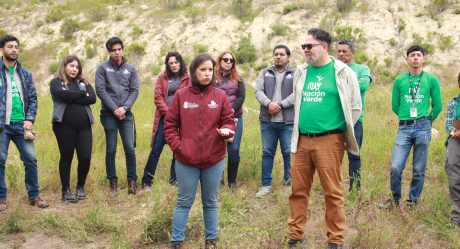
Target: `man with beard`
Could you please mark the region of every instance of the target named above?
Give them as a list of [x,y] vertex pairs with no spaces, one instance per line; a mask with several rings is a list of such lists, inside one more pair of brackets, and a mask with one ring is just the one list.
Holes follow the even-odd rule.
[[262,70],[259,75],[256,81],[255,96],[260,103],[260,113],[259,117],[260,123],[263,152],[262,157],[262,186],[256,194],[256,197],[261,197],[271,193],[272,177],[272,173],[277,144],[279,140],[284,163],[284,169],[283,186],[290,186],[291,182],[290,175],[290,141],[292,132],[294,115],[293,100],[293,87],[294,69],[289,67],[290,51],[288,47],[284,45],[277,45],[273,51],[273,56],[274,66]]
[[[353,58],[355,51],[355,47],[354,43],[348,40],[344,39],[338,42],[337,53],[337,58],[341,61],[347,64],[355,73],[358,79],[361,96],[362,106],[364,112],[364,95],[372,81],[372,77],[368,66],[364,64],[359,64],[354,62]],[[349,167],[349,179],[350,177],[349,191],[352,191],[354,187],[358,192],[361,187],[360,175],[361,167],[361,157],[353,155],[352,153],[348,153]],[[354,126],[354,130],[356,139],[361,150],[363,138],[363,112]]]
[[325,218],[329,249],[343,248],[344,239],[345,217],[343,195],[341,188],[341,166],[344,153],[344,143],[348,152],[359,156],[359,148],[354,135],[353,127],[361,113],[361,100],[358,82],[355,74],[346,64],[329,56],[328,49],[331,44],[331,37],[327,32],[321,29],[313,28],[308,31],[305,43],[301,45],[308,64],[299,66],[295,74],[294,83],[294,104],[295,112],[294,125],[291,144],[292,160],[291,170],[292,184],[292,192],[289,198],[290,214],[288,221],[289,231],[288,248],[295,248],[304,241],[304,228],[306,224],[309,196],[315,169],[318,173],[324,193],[326,207]]
[[32,131],[37,111],[37,96],[33,81],[32,74],[17,61],[19,54],[19,41],[16,37],[9,35],[5,35],[0,40],[0,51],[3,56],[0,62],[0,211],[6,210],[7,206],[6,202],[7,196],[7,188],[5,180],[5,166],[10,142],[13,141],[19,152],[25,168],[25,182],[28,193],[29,204],[41,208],[45,208],[49,205],[39,197],[39,191],[37,165],[37,161],[35,157],[33,141],[35,137]]

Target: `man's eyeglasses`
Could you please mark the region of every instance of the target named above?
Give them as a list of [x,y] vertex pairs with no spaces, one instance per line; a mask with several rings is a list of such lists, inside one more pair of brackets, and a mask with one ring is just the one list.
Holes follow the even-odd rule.
[[222,60],[226,63],[233,63],[234,61],[234,59],[230,58],[222,58]]
[[318,44],[302,44],[301,46],[304,51],[305,49],[306,47],[309,51],[310,50],[315,46],[322,45],[322,43]]

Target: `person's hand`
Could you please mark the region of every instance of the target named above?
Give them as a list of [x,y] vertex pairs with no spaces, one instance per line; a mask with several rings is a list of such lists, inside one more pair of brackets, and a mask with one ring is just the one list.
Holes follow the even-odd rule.
[[236,133],[232,130],[227,128],[220,128],[222,129],[217,129],[218,133],[223,137],[227,137],[231,135],[233,135]]
[[460,138],[460,130],[456,130],[455,132],[453,131],[451,132],[451,136],[455,138]]
[[24,122],[23,128],[27,130],[32,130],[33,128],[33,123],[30,121],[27,120],[25,121]]
[[118,108],[113,112],[116,117],[119,118],[121,117],[119,116],[125,115],[126,111],[124,107],[120,107]]
[[281,112],[281,105],[279,103],[275,102],[270,102],[268,105],[268,111],[270,115],[274,115],[278,113],[280,110]]
[[116,117],[120,120],[122,120],[126,119],[126,115],[123,114],[123,115]]

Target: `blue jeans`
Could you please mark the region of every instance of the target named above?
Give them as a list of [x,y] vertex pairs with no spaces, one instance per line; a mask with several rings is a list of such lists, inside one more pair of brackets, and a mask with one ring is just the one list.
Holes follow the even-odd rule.
[[271,186],[272,182],[272,173],[275,155],[277,147],[278,141],[279,139],[282,154],[284,162],[284,175],[283,179],[286,181],[290,179],[290,161],[291,163],[290,155],[291,151],[290,150],[291,139],[293,127],[293,124],[287,124],[279,122],[266,122],[260,121],[261,130],[261,134],[263,150],[262,159],[262,186]]
[[[350,192],[353,188],[354,182],[356,182],[356,190],[360,190],[361,186],[360,175],[361,161],[360,156],[357,156],[350,153],[348,153],[349,167],[349,175],[350,181],[349,188]],[[354,133],[359,147],[360,149],[362,144],[363,138],[363,126],[361,122],[357,120],[357,122],[354,126]]]
[[105,159],[106,163],[106,169],[107,179],[113,179],[117,178],[116,172],[115,159],[117,144],[117,136],[119,130],[124,150],[127,170],[127,176],[128,180],[137,180],[136,167],[135,142],[135,137],[134,118],[131,113],[126,113],[126,120],[118,120],[115,116],[101,115],[100,117],[102,125],[103,125],[106,137],[106,155]]
[[398,131],[393,149],[390,173],[390,181],[391,189],[394,201],[400,202],[401,196],[401,187],[402,175],[412,146],[413,148],[413,166],[412,179],[410,187],[409,200],[413,202],[417,202],[422,192],[424,183],[429,143],[431,139],[431,123],[428,119],[411,125],[400,125]]
[[[144,174],[142,179],[142,183],[150,186],[155,174],[159,159],[163,149],[166,142],[164,135],[164,116],[162,116],[159,121],[157,129],[147,163],[144,170]],[[174,163],[175,161],[173,157],[170,168],[170,177],[169,182],[177,181],[176,180],[175,168]]]
[[195,199],[198,183],[199,181],[201,184],[201,192],[206,240],[216,240],[218,236],[218,194],[221,176],[224,169],[224,160],[222,160],[210,167],[202,169],[187,165],[185,165],[176,160],[176,170],[178,186],[178,197],[176,207],[174,211],[172,225],[172,234],[171,241],[183,241],[185,238],[185,230],[189,213]]
[[0,129],[0,200],[6,200],[7,194],[7,188],[5,180],[5,165],[8,153],[8,150],[10,141],[14,142],[17,148],[20,153],[20,157],[24,164],[25,168],[25,183],[29,199],[32,199],[39,196],[38,173],[37,168],[37,162],[34,151],[34,145],[32,141],[26,140],[24,138],[23,122],[19,122],[15,123],[10,123],[10,125],[5,125],[5,129]]

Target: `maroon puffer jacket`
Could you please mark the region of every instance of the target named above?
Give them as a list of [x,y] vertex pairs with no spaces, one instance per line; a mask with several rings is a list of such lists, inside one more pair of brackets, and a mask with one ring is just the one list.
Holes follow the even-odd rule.
[[218,133],[217,129],[222,128],[228,128],[234,131],[235,125],[233,117],[232,108],[224,91],[220,90],[213,86],[208,87],[204,92],[200,92],[198,88],[192,86],[180,89],[175,94],[165,118],[165,123],[164,132],[166,141],[170,146],[174,153],[175,159],[186,165],[191,165],[198,168],[206,168],[215,164],[224,158],[226,153],[226,143],[222,137]]

